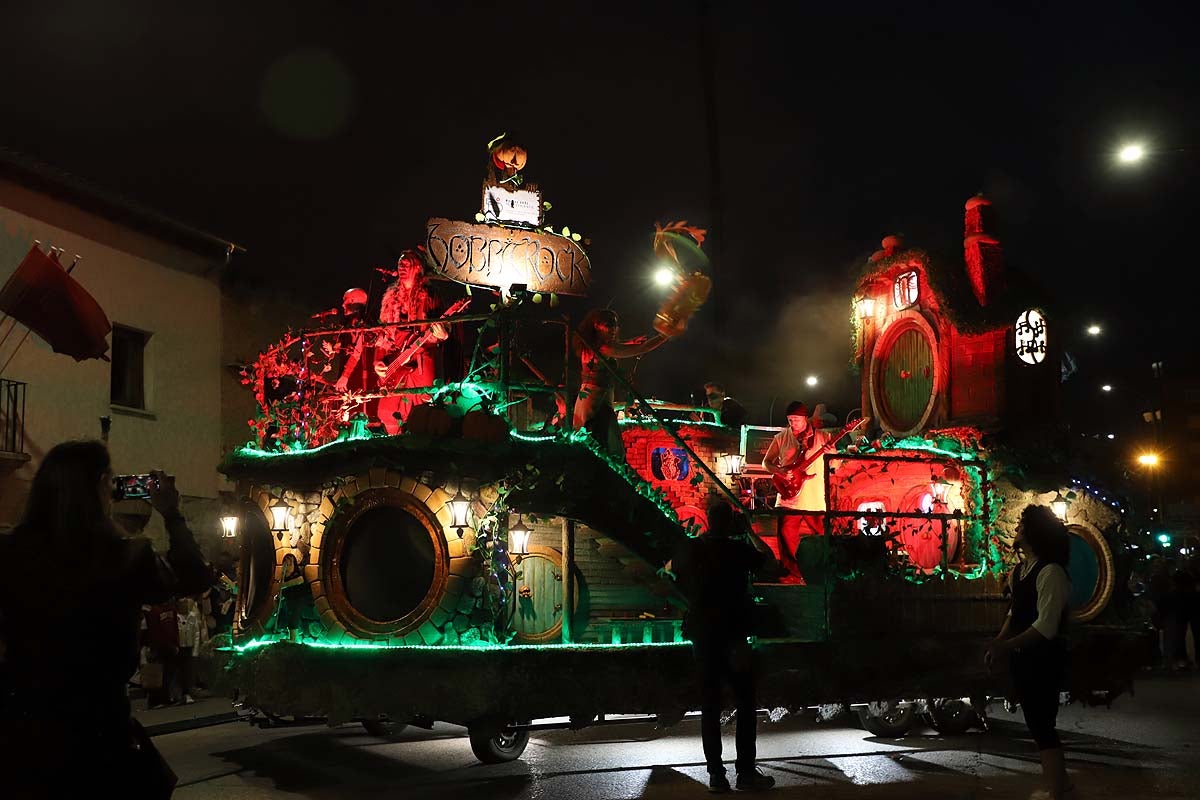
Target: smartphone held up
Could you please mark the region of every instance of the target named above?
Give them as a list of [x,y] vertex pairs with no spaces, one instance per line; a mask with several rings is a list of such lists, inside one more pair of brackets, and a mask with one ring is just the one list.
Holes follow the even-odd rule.
[[118,475],[113,477],[113,498],[118,501],[126,499],[149,499],[151,491],[159,488],[159,481],[156,475],[150,474],[137,474],[133,475]]

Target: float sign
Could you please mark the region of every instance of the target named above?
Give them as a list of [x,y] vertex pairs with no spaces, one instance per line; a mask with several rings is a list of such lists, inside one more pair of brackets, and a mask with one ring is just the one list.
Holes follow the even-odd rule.
[[586,296],[590,285],[590,261],[582,248],[570,238],[551,233],[511,228],[498,225],[477,224],[432,217],[427,223],[426,254],[433,267],[445,277],[464,284],[507,289],[516,284],[524,284],[529,291]]

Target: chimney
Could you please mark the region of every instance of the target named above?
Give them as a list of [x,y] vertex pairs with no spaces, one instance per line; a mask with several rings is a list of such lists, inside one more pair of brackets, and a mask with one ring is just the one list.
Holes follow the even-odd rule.
[[994,218],[991,203],[980,193],[965,203],[964,252],[967,273],[975,296],[981,306],[987,306],[989,301],[1003,292],[1005,281],[1002,252],[999,242],[989,234],[994,230]]

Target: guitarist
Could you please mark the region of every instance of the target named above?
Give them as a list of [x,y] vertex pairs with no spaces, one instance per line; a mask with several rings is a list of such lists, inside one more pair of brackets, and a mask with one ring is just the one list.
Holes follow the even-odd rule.
[[[394,358],[407,344],[424,335],[428,342],[410,359],[399,383],[389,388],[411,388],[433,386],[436,377],[435,348],[448,338],[448,329],[441,322],[419,327],[395,328],[382,334],[376,344],[375,373],[382,378],[390,365],[389,353]],[[380,322],[385,324],[427,319],[434,317],[436,302],[427,288],[423,264],[419,255],[409,249],[400,255],[396,270],[397,281],[387,288],[381,301]],[[384,397],[379,400],[378,409],[379,419],[388,435],[398,434],[414,403],[414,396],[401,394]]]
[[804,583],[795,555],[802,537],[823,533],[821,513],[827,510],[823,474],[823,458],[816,458],[803,473],[787,469],[791,465],[801,463],[821,451],[830,449],[830,436],[810,419],[807,407],[801,401],[793,401],[787,406],[786,414],[788,426],[774,437],[764,457],[763,467],[774,475],[792,482],[793,486],[800,482],[799,490],[789,498],[782,493],[777,496],[776,507],[818,513],[812,514],[784,516],[781,525],[780,562],[789,572],[782,580],[783,583]]

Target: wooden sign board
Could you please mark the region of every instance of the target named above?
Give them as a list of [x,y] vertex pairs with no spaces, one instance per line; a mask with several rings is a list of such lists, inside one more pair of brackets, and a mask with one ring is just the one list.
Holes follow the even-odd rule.
[[506,289],[515,284],[523,284],[530,291],[586,296],[590,285],[590,261],[582,248],[570,238],[550,233],[433,218],[427,222],[426,253],[435,269],[448,278],[466,284]]

